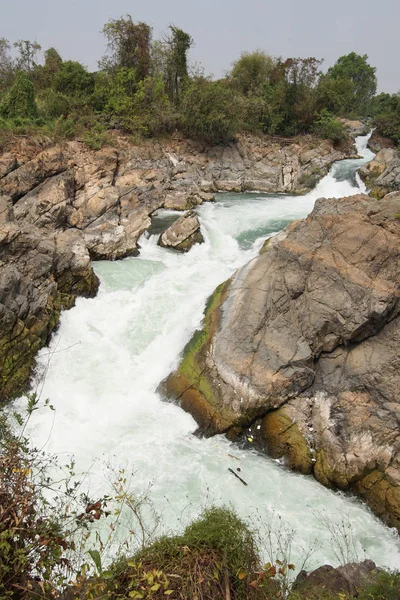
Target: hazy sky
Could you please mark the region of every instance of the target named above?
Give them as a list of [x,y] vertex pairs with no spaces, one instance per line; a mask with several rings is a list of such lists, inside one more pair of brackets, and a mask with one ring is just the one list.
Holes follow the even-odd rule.
[[29,39],[38,41],[44,49],[54,45],[65,59],[79,60],[93,70],[97,67],[97,61],[104,52],[104,39],[100,31],[107,20],[129,13],[134,20],[147,21],[154,29],[155,38],[173,22],[191,34],[195,41],[191,56],[192,60],[200,62],[207,72],[221,77],[242,51],[262,49],[274,56],[314,56],[325,59],[325,68],[334,63],[336,58],[353,50],[361,54],[368,54],[370,63],[377,68],[379,89],[391,92],[400,91],[400,0],[192,0],[0,0],[0,37],[5,37],[12,42],[18,39]]

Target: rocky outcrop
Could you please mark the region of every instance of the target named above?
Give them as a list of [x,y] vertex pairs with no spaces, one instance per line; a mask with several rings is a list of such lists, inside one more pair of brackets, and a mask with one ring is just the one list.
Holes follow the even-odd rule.
[[368,147],[376,154],[382,150],[390,148],[393,149],[395,146],[393,140],[387,137],[383,136],[375,129],[372,134],[368,141]]
[[0,398],[3,400],[16,395],[22,391],[31,373],[36,353],[48,340],[59,319],[61,308],[70,308],[74,303],[77,295],[92,296],[97,292],[98,282],[91,268],[89,256],[82,235],[74,230],[67,230],[55,236],[53,232],[48,233],[29,223],[19,223],[15,216],[11,200],[4,196],[0,196],[0,373]]
[[303,599],[317,600],[320,592],[325,598],[325,594],[330,592],[338,598],[342,597],[347,598],[358,597],[360,591],[375,581],[381,572],[373,561],[369,560],[365,560],[360,563],[350,563],[335,568],[329,565],[324,565],[309,573],[301,571],[297,577],[292,587],[292,593],[299,596]]
[[400,155],[399,151],[393,148],[384,148],[377,153],[373,160],[360,169],[360,174],[368,187],[371,188],[371,195],[379,199],[392,191],[396,191],[400,190]]
[[[241,191],[251,189],[281,192],[299,192],[305,189],[304,182],[310,173],[324,174],[332,162],[344,158],[349,149],[336,150],[331,142],[318,140],[311,137],[278,141],[263,137],[240,136],[236,142],[227,146],[207,147],[200,143],[184,140],[149,141],[135,147],[122,137],[115,137],[115,147],[106,147],[96,153],[77,141],[54,146],[49,138],[20,138],[0,156],[0,317],[0,401],[19,393],[28,379],[36,352],[48,339],[57,322],[61,308],[71,306],[76,295],[94,295],[98,282],[90,266],[90,259],[115,259],[138,254],[138,238],[151,224],[150,215],[160,207],[186,210],[212,199],[216,191]],[[201,241],[198,226],[190,241]],[[177,245],[183,250],[188,238],[184,237]]]
[[400,527],[400,361],[398,351],[400,340],[400,194],[391,194],[379,201],[363,195],[337,200],[319,199],[307,220],[291,224],[282,235],[271,241],[262,254],[236,273],[233,278],[218,288],[208,303],[203,329],[196,334],[185,350],[181,364],[166,382],[167,394],[176,398],[194,415],[204,433],[228,432],[232,436],[240,434],[241,428],[246,427],[247,437],[277,457],[284,457],[291,468],[314,475],[324,485],[352,490],[364,497],[375,511],[394,525]]
[[186,252],[190,250],[194,244],[205,242],[200,230],[200,223],[198,217],[193,211],[189,211],[172,224],[168,229],[164,231],[160,237],[158,242],[160,246],[173,249],[182,252]]
[[338,118],[343,124],[351,137],[362,136],[367,135],[371,128],[370,124],[362,121],[356,120],[351,120],[343,118]]

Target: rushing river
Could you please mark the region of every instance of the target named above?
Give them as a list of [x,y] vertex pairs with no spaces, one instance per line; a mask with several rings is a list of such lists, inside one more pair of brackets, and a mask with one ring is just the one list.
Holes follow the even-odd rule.
[[[296,531],[296,543],[306,546],[318,539],[317,550],[309,564],[336,563],[330,535],[320,520],[321,511],[333,522],[341,522],[343,517],[351,522],[354,540],[360,558],[366,556],[385,566],[400,568],[400,549],[397,535],[378,521],[358,500],[327,490],[311,478],[289,472],[276,461],[247,450],[240,450],[222,436],[200,440],[191,433],[197,428],[193,418],[177,406],[163,401],[156,391],[158,384],[177,366],[182,349],[201,322],[206,300],[218,284],[257,254],[266,236],[280,230],[291,221],[308,215],[318,197],[340,197],[366,191],[355,171],[373,156],[366,147],[368,136],[357,139],[358,150],[364,159],[338,162],[312,192],[302,197],[264,194],[220,194],[215,203],[207,203],[197,209],[206,242],[181,255],[157,246],[157,235],[141,237],[141,256],[117,262],[98,262],[93,265],[101,281],[100,291],[95,299],[78,299],[73,309],[63,313],[60,327],[49,348],[41,350],[39,362],[47,372],[41,398],[50,398],[56,412],[42,410],[35,413],[30,424],[30,433],[36,445],[46,444],[48,452],[73,453],[79,470],[89,470],[88,484],[94,497],[108,490],[102,474],[102,460],[134,470],[132,486],[135,493],[148,489],[156,509],[161,513],[167,530],[177,530],[205,506],[231,503],[241,516],[252,518],[259,510],[259,519],[277,518]],[[239,466],[248,486],[243,486],[227,469]],[[161,217],[171,218],[171,211],[161,211]],[[294,561],[299,551],[295,544]]]

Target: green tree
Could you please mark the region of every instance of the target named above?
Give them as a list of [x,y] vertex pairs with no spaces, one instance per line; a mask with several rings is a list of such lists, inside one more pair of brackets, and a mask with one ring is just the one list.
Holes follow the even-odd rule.
[[366,112],[369,104],[376,92],[377,87],[376,68],[368,64],[368,55],[360,55],[352,51],[351,53],[343,56],[338,59],[333,67],[328,69],[328,75],[334,79],[347,79],[352,81],[354,85],[354,94],[351,109],[362,114]]
[[14,83],[9,93],[0,107],[0,113],[7,118],[33,118],[37,117],[37,109],[35,101],[35,96],[34,87],[31,81],[25,72],[19,71],[16,75]]
[[318,108],[322,109],[325,108],[335,115],[343,115],[347,114],[351,111],[354,104],[355,88],[353,80],[345,77],[339,77],[335,78],[326,74],[321,76],[318,86],[317,93],[317,100]]
[[38,52],[41,50],[41,46],[36,42],[32,42],[28,40],[19,40],[14,43],[14,47],[18,49],[19,55],[16,60],[16,69],[30,73],[36,65],[35,58]]
[[309,58],[289,58],[285,61],[278,64],[276,70],[273,74],[273,81],[276,81],[275,86],[283,95],[281,108],[279,109],[280,117],[279,133],[286,135],[293,135],[309,131],[311,127],[315,117],[317,102],[317,85],[319,80],[322,61],[310,56]]
[[107,70],[116,70],[121,68],[132,69],[136,70],[138,81],[150,75],[151,67],[151,40],[152,28],[147,24],[143,22],[133,23],[131,15],[117,19],[111,19],[104,26],[102,32],[107,39],[108,53],[100,63],[101,68]]
[[171,34],[164,40],[166,49],[165,72],[165,83],[167,92],[171,102],[178,104],[180,100],[183,87],[188,77],[188,67],[187,56],[190,49],[193,44],[193,40],[190,35],[174,25],[169,26]]
[[346,136],[344,128],[343,123],[340,121],[331,113],[327,109],[323,109],[318,113],[314,122],[313,129],[316,134],[321,137],[335,141],[343,140]]
[[45,61],[43,65],[35,65],[31,73],[31,77],[36,90],[42,90],[51,87],[55,77],[62,67],[62,59],[57,50],[53,48],[49,48],[44,54]]
[[373,116],[373,122],[379,134],[389,138],[396,144],[400,146],[400,93],[391,95],[389,94],[380,94],[374,98],[371,104],[371,113]]
[[276,65],[276,60],[262,51],[258,50],[251,53],[246,52],[242,53],[240,57],[234,64],[230,76],[237,90],[246,95],[253,93],[261,94],[265,85],[269,83],[273,71]]
[[50,119],[68,115],[71,109],[71,103],[69,98],[65,95],[58,92],[51,88],[46,88],[38,93],[37,98],[37,103],[39,115],[45,118]]
[[136,76],[136,71],[132,69],[121,68],[110,83],[108,100],[105,109],[108,113],[114,126],[121,127],[127,131],[145,136],[154,135],[170,129],[175,125],[174,112],[166,94],[162,80],[158,77],[149,77],[138,82]]
[[203,78],[196,78],[189,84],[184,93],[181,110],[182,125],[187,135],[196,138],[200,138],[211,143],[222,143],[232,139],[239,128],[240,121],[239,114],[239,107],[235,99],[234,91],[223,81],[213,81]]
[[78,98],[85,98],[93,92],[94,88],[94,79],[93,75],[89,73],[81,63],[74,61],[66,61],[61,64],[60,68],[56,73],[53,80],[53,86],[55,91]]

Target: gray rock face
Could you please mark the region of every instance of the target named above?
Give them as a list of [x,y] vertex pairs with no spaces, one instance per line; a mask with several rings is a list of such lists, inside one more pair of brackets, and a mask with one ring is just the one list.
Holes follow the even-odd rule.
[[163,232],[159,239],[159,245],[163,247],[169,248],[183,252],[189,251],[194,244],[204,242],[204,240],[200,230],[200,223],[198,217],[193,211],[189,211],[172,224],[167,230]]
[[382,148],[372,161],[366,165],[360,170],[360,174],[366,182],[368,186],[372,188],[371,194],[379,199],[391,191],[396,191],[400,190],[400,155],[399,151],[393,148]]
[[400,527],[400,362],[398,350],[400,341],[400,221],[395,217],[400,211],[400,194],[390,194],[380,201],[363,195],[337,200],[318,200],[309,218],[288,227],[282,237],[267,247],[265,252],[236,273],[209,303],[203,331],[186,349],[181,367],[166,380],[169,394],[181,399],[183,406],[194,414],[207,433],[234,431],[234,427],[250,425],[259,417],[259,431],[271,455],[286,456],[291,467],[313,474],[326,485],[352,489],[361,494],[379,514]]
[[375,182],[375,185],[384,188],[391,190],[400,190],[400,157],[397,151],[396,156],[388,163],[386,168],[384,172],[379,176]]
[[367,135],[371,129],[370,125],[364,122],[357,120],[351,120],[343,118],[340,118],[340,120],[346,128],[351,136],[353,137]]

